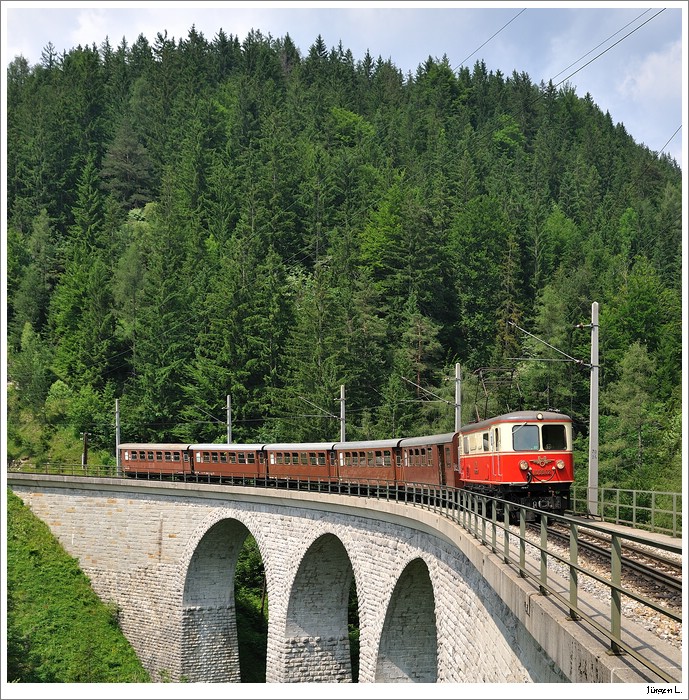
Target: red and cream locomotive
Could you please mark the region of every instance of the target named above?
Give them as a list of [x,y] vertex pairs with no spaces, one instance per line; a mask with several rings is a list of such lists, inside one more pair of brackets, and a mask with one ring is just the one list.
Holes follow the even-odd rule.
[[151,478],[190,478],[225,482],[253,480],[259,484],[280,484],[294,481],[402,489],[423,485],[461,488],[549,512],[562,513],[569,508],[570,489],[573,482],[573,439],[571,418],[558,412],[517,411],[463,426],[459,432],[416,437],[344,442],[249,444],[152,444],[126,443],[119,446],[120,465],[125,476]]

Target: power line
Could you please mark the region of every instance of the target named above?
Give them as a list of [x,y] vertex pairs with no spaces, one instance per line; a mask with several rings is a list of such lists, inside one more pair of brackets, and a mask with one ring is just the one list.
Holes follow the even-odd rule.
[[463,66],[465,62],[475,54],[501,32],[510,24],[520,16],[524,11],[525,13],[526,8],[523,8],[520,12],[511,19],[496,32],[490,37],[474,51],[462,61],[459,65],[455,70],[457,70]]
[[681,129],[683,127],[682,126],[681,123],[672,135],[668,140],[662,147],[658,152],[658,153],[662,153],[667,146],[674,138]]
[[552,80],[573,66],[612,38],[618,34],[624,29],[635,22],[649,12],[651,10],[647,9],[637,17],[629,22],[590,50],[585,54],[551,77],[550,80]]
[[570,74],[565,78],[556,84],[555,87],[557,87],[606,53],[632,34],[637,31],[660,14],[665,11],[665,7],[658,11],[658,12],[614,43],[575,71]]

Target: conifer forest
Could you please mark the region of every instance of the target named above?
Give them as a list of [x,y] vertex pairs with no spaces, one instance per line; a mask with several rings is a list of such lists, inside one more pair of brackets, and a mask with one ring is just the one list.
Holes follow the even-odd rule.
[[253,29],[243,41],[221,30],[208,39],[192,27],[184,39],[158,38],[74,48],[59,55],[49,43],[36,66],[17,56],[7,70],[7,460],[60,460],[88,433],[91,459],[115,463],[115,402],[119,403],[122,441],[226,442],[226,398],[231,397],[234,442],[338,441],[341,390],[345,386],[347,440],[423,435],[454,430],[455,364],[461,363],[463,422],[518,408],[558,409],[575,420],[578,469],[587,467],[592,302],[600,308],[600,485],[631,489],[681,491],[682,249],[681,169],[675,160],[651,151],[571,85],[536,84],[517,67],[507,76],[481,62],[455,71],[446,57],[430,58],[408,75],[373,53],[357,58],[345,46],[327,47],[320,36],[302,53],[287,35],[277,39]]

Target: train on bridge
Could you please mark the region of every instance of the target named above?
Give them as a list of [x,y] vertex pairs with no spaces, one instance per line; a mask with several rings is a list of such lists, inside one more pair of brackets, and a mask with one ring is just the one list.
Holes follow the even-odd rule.
[[292,482],[327,483],[329,487],[359,485],[365,489],[378,488],[409,489],[421,486],[456,487],[548,512],[561,514],[570,507],[570,491],[574,477],[572,419],[567,415],[552,411],[515,411],[466,425],[456,432],[435,435],[374,440],[337,442],[251,444],[217,443],[196,444],[124,443],[119,445],[120,466],[125,477],[140,478],[199,479],[224,483],[246,483],[248,479],[259,485],[286,485]]

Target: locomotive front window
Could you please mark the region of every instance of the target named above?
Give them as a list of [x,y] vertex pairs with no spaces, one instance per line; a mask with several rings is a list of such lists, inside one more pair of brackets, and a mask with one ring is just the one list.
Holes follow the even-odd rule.
[[567,448],[565,425],[543,425],[542,432],[543,445],[545,450],[563,450]]
[[513,442],[513,449],[516,451],[531,451],[539,449],[539,429],[537,425],[525,425],[513,426],[512,430]]

